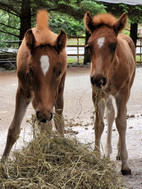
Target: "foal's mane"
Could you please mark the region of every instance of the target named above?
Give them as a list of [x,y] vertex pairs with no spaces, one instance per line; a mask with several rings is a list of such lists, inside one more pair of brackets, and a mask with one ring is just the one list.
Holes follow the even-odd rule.
[[99,14],[93,17],[93,21],[94,25],[106,25],[110,27],[112,27],[116,20],[116,19],[113,15],[108,13],[103,13],[105,14]]
[[50,30],[49,26],[48,25],[48,21],[49,17],[48,16],[48,12],[45,10],[39,10],[37,14],[36,21],[36,27],[31,30],[33,31],[36,41],[36,46],[40,46],[41,45],[42,47],[42,44],[48,44],[52,46],[57,38],[57,34],[56,34]]
[[38,10],[36,18],[36,22],[37,26],[36,24],[36,29],[40,31],[45,29],[49,29],[48,24],[48,18],[49,20],[48,12],[45,10]]

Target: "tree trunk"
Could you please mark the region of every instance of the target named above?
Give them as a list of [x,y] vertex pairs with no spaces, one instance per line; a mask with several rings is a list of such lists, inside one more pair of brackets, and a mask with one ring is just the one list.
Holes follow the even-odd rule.
[[20,33],[19,40],[21,41],[23,38],[26,31],[31,28],[31,11],[30,0],[22,0],[21,11],[20,19],[21,23],[20,28]]
[[[85,46],[84,53],[84,60],[83,64],[85,64],[85,66],[88,62],[92,61],[90,59],[90,52],[88,48],[86,47]],[[87,30],[86,32],[85,45],[86,45],[90,36],[90,34]]]
[[136,47],[137,39],[137,35],[138,23],[131,23],[130,30],[130,36],[132,39]]

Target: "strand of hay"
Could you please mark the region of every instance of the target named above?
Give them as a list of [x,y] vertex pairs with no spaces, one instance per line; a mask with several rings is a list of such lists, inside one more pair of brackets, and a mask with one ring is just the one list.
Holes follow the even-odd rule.
[[12,160],[9,159],[3,163],[0,163],[0,188],[3,189],[61,189],[118,189],[122,188],[120,182],[120,178],[116,172],[114,165],[110,161],[106,159],[102,159],[93,152],[91,151],[85,146],[77,141],[76,139],[64,138],[57,135],[48,135],[42,132],[37,131],[33,140],[25,147],[20,151],[15,151]]

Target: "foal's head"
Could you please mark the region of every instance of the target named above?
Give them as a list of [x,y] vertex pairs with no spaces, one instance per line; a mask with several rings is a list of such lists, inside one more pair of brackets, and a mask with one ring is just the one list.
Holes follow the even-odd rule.
[[52,118],[52,113],[53,107],[55,104],[58,94],[59,90],[64,87],[63,86],[59,86],[61,85],[61,81],[63,78],[65,74],[66,68],[66,54],[64,50],[66,43],[66,35],[64,31],[61,31],[53,45],[45,44],[41,44],[38,46],[34,45],[36,44],[36,40],[32,31],[33,30],[29,30],[25,35],[26,46],[27,46],[30,51],[30,54],[28,60],[27,72],[26,74],[27,78],[31,84],[34,95],[33,104],[33,106],[36,111],[37,118],[42,122],[50,121]]
[[120,31],[125,27],[127,21],[127,17],[126,13],[123,13],[119,19],[117,20],[110,14],[102,14],[92,17],[88,11],[85,15],[84,20],[85,25],[87,30],[91,31],[91,35],[88,41],[88,46],[90,50],[91,54],[91,74],[90,72],[91,81],[92,85],[97,87],[100,88],[104,88],[107,84],[111,70],[113,69],[115,63],[115,59],[117,48],[117,36]]

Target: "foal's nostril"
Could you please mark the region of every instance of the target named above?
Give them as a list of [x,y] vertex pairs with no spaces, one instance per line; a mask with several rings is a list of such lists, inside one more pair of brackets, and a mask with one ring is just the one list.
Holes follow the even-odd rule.
[[48,116],[44,114],[39,111],[37,111],[36,114],[38,120],[43,123],[46,123],[46,121],[51,121],[52,117],[53,117],[53,113],[49,113],[49,116]]
[[100,88],[101,88],[101,87],[106,85],[106,78],[104,77],[100,78],[96,78],[95,81],[95,85]]
[[102,77],[102,79],[100,79],[99,83],[101,83],[99,84],[103,86],[106,85],[106,78],[104,77]]
[[91,84],[94,85],[95,84],[95,80],[93,75],[91,78]]
[[40,120],[41,116],[40,115],[40,111],[37,111],[36,114],[37,119]]
[[51,112],[50,114],[49,121],[51,121],[53,117],[53,113]]
[[103,77],[100,75],[96,76],[93,77],[92,75],[91,80],[92,85],[95,85],[100,88],[103,86],[105,86],[107,81],[105,77]]
[[43,123],[46,123],[47,119],[46,116],[39,111],[37,111],[36,114],[38,120]]

